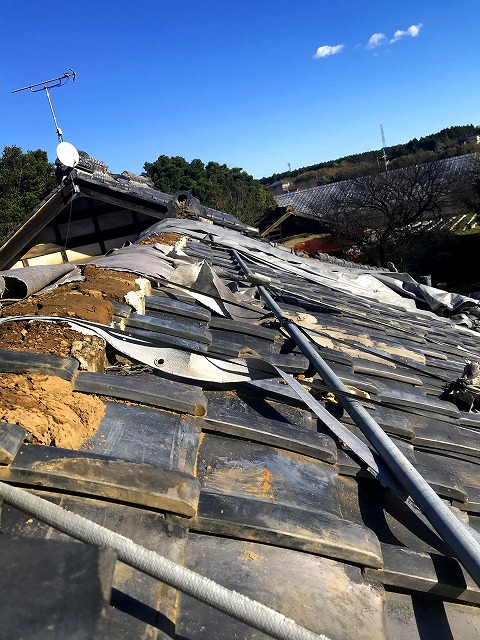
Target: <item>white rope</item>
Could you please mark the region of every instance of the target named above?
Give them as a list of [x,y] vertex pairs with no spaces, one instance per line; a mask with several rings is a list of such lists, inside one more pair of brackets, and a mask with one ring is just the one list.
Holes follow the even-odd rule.
[[131,540],[76,514],[26,491],[0,482],[0,497],[10,504],[74,538],[90,544],[109,547],[115,550],[119,559],[126,564],[179,590],[271,636],[279,640],[329,640],[324,634],[318,635],[298,625],[292,620],[256,601],[234,591],[228,589],[152,551],[145,549]]

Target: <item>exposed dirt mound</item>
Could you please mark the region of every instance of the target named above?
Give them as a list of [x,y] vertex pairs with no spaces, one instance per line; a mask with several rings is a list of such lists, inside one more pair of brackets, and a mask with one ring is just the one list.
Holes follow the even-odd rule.
[[53,354],[70,357],[73,343],[77,341],[90,341],[91,336],[86,336],[70,329],[64,325],[46,322],[38,322],[34,321],[30,323],[26,321],[12,322],[0,324],[0,348],[7,350],[26,351],[36,353],[49,354]]
[[135,281],[138,275],[99,268],[87,264],[84,273],[86,278],[85,282],[73,283],[61,286],[44,294],[36,295],[3,308],[0,312],[2,316],[43,315],[78,318],[103,324],[110,325],[114,311],[111,301],[123,302],[126,294],[138,287]]
[[32,296],[27,299],[6,307],[2,311],[3,316],[17,316],[31,315],[54,316],[78,318],[109,325],[113,316],[113,305],[107,300],[103,300],[100,293],[99,298],[89,295],[84,295],[79,291],[72,290],[76,285],[67,285],[42,295]]
[[139,244],[146,245],[151,245],[157,243],[173,246],[183,238],[181,234],[173,232],[164,232],[141,241]]
[[22,321],[0,324],[0,349],[46,354],[53,354],[75,358],[79,361],[81,369],[92,371],[103,372],[106,364],[105,341],[97,336],[87,336],[74,331],[64,324],[36,321]]
[[132,273],[124,272],[96,267],[93,265],[87,265],[84,270],[84,274],[86,281],[78,283],[75,287],[85,295],[96,296],[100,295],[104,299],[119,302],[124,302],[124,296],[129,292],[138,288],[135,281],[139,276]]
[[70,449],[78,449],[87,438],[91,437],[96,430],[105,411],[104,405],[97,397],[72,391],[70,383],[56,377],[37,374],[3,374],[0,378],[0,422],[17,423],[33,434],[36,443]]

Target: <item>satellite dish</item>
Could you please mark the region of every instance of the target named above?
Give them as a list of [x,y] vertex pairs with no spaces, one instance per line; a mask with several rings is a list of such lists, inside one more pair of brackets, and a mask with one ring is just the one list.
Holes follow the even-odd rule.
[[78,164],[79,160],[79,154],[77,150],[71,143],[67,142],[62,142],[57,145],[57,157],[61,164],[69,168],[74,168]]

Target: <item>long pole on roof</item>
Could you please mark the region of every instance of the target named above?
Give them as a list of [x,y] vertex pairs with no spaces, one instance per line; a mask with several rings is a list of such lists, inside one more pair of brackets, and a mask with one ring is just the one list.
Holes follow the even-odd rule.
[[[348,397],[348,389],[323,359],[295,323],[286,316],[264,286],[258,284],[257,288],[260,295],[277,318],[281,325],[288,333],[322,379],[331,388],[338,391],[337,400],[347,412],[389,469],[431,524],[439,535],[447,544],[476,583],[480,586],[480,544],[478,534],[473,530],[463,525],[441,499],[367,411],[358,401]],[[246,276],[255,276],[235,249],[231,249],[232,254]]]

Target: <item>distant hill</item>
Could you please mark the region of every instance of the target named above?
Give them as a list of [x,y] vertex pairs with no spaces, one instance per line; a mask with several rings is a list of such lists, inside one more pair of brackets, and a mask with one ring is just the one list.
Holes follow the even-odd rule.
[[[450,127],[418,139],[415,138],[406,143],[385,148],[389,168],[399,168],[413,164],[417,164],[464,154],[479,150],[480,146],[476,140],[469,140],[469,138],[480,134],[480,127],[469,125]],[[383,151],[379,149],[347,156],[337,159],[308,166],[263,178],[259,181],[268,188],[276,183],[287,182],[291,183],[290,189],[306,188],[323,185],[374,173],[384,166]]]

